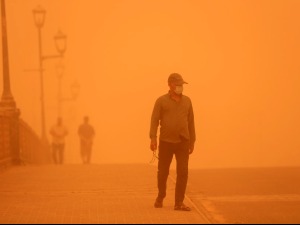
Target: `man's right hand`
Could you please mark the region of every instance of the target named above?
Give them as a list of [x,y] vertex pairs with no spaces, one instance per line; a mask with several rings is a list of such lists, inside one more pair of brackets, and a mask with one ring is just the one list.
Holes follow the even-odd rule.
[[150,147],[151,150],[153,151],[157,150],[157,141],[158,140],[155,139],[151,140]]

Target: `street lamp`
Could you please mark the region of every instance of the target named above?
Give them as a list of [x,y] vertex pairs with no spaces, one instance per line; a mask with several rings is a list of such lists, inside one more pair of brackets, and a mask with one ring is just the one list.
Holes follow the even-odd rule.
[[43,64],[46,59],[56,58],[60,58],[63,57],[66,50],[66,37],[60,30],[54,37],[54,39],[57,50],[59,54],[53,55],[45,55],[43,54],[42,45],[42,35],[41,30],[44,25],[45,21],[46,10],[41,7],[42,6],[37,6],[37,8],[33,10],[34,21],[36,26],[38,30],[39,53],[39,68],[38,70],[40,74],[40,80],[41,110],[41,137],[43,142],[48,145],[48,142],[46,132],[45,110],[44,89]]
[[37,27],[42,28],[44,24],[45,20],[46,11],[40,6],[37,6],[37,8],[33,10],[34,20]]
[[[12,159],[12,163],[17,164],[21,162],[20,158],[19,133],[19,122],[20,110],[16,107],[16,103],[12,94],[11,90],[10,81],[9,62],[9,58],[7,30],[6,15],[5,0],[1,0],[1,16],[2,46],[3,74],[3,91],[2,96],[0,100],[0,117],[5,115],[6,120],[2,120],[0,126],[0,136],[1,134],[0,140],[1,144],[0,155],[5,154],[10,151]],[[4,123],[8,125],[8,128],[4,127]],[[4,145],[4,149],[2,148]]]
[[1,26],[2,32],[2,49],[3,69],[3,90],[2,97],[0,103],[0,109],[13,109],[13,111],[16,107],[16,103],[11,92],[10,82],[9,63],[8,47],[7,34],[7,30],[5,5],[5,1],[1,0],[1,18],[2,22]]
[[66,49],[66,36],[59,30],[55,36],[54,37],[55,42],[57,51],[62,55],[65,53]]
[[58,64],[56,68],[58,81],[58,117],[62,117],[62,106],[63,102],[76,100],[79,94],[80,90],[80,86],[78,82],[74,81],[71,86],[71,97],[63,97],[62,92],[62,81],[64,70],[65,69],[64,65],[60,63],[61,64]]

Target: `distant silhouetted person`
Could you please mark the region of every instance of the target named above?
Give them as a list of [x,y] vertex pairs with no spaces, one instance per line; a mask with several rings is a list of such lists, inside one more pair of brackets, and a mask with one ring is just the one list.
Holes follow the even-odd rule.
[[58,117],[60,118],[57,118],[57,123],[51,128],[50,133],[52,136],[52,149],[53,159],[55,164],[63,164],[64,160],[65,139],[65,138],[68,134],[68,131],[64,125],[63,126],[62,118]]
[[93,127],[89,123],[89,117],[85,116],[87,117],[84,117],[84,123],[80,125],[78,130],[78,134],[80,138],[80,147],[82,162],[85,164],[89,164],[91,160],[92,149],[94,136],[95,136],[95,131]]
[[[188,179],[188,166],[189,156],[193,151],[196,137],[195,132],[193,108],[190,98],[182,94],[183,90],[183,84],[187,84],[180,74],[174,73],[168,77],[169,92],[156,100],[152,114],[151,120],[150,135],[151,140],[150,149],[155,152],[159,147],[157,180],[158,184],[158,195],[155,202],[154,207],[159,208],[163,207],[163,201],[166,196],[166,186],[170,165],[172,161],[173,155],[175,155],[177,166],[177,177],[175,193],[175,203],[174,210],[190,211],[191,209],[183,203]],[[157,129],[160,124],[159,146],[157,140]]]

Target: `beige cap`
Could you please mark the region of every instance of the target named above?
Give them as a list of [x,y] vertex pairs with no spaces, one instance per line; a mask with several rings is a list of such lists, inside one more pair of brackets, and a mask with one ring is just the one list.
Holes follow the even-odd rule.
[[188,84],[188,83],[184,81],[181,75],[177,73],[173,73],[171,74],[170,74],[168,79],[168,83],[176,83],[177,85]]

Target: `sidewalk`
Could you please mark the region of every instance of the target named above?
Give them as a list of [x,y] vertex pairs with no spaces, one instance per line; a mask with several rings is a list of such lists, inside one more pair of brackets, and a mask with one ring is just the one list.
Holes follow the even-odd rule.
[[68,223],[78,224],[89,223],[93,224],[98,223],[108,223],[161,224],[198,224],[209,223],[204,213],[186,198],[186,204],[192,207],[192,212],[174,211],[174,187],[173,178],[169,179],[167,195],[162,209],[157,209],[153,207],[154,200],[157,194],[156,181],[156,166],[142,165],[98,165],[28,166],[14,167],[4,172],[0,173],[0,223],[23,223],[35,223],[64,224]]

